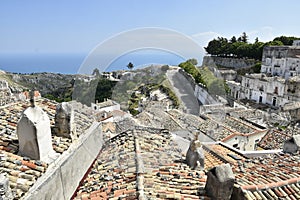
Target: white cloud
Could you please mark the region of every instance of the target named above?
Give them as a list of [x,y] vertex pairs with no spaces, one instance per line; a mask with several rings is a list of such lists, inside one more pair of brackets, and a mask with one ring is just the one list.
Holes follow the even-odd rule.
[[274,30],[273,27],[268,26],[264,26],[264,27],[259,28],[256,30],[254,30],[246,32],[249,37],[249,41],[252,42],[254,41],[257,36],[259,40],[259,41],[266,42],[273,40],[275,38],[274,34]]

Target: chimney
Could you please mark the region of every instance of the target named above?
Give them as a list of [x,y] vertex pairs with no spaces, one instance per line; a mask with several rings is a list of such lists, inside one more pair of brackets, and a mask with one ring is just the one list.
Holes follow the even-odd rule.
[[288,140],[284,142],[283,148],[283,152],[286,153],[295,153],[300,150],[300,135],[294,135],[293,137]]
[[205,187],[206,194],[210,197],[215,200],[230,200],[232,195],[235,178],[230,165],[227,163],[228,164],[223,164],[215,167],[208,171],[207,176],[207,181]]
[[75,139],[76,135],[76,129],[74,121],[74,111],[73,107],[70,103],[64,102],[59,104],[58,104],[56,108],[55,121],[55,129],[54,127],[55,133],[59,136],[60,136],[68,138]]
[[19,153],[21,156],[25,156],[35,160],[40,160],[48,163],[53,161],[57,155],[52,147],[52,141],[51,134],[50,121],[48,116],[40,107],[36,106],[27,108],[22,114],[17,126],[17,132],[19,143]]
[[30,104],[31,102],[31,107],[35,107],[34,94],[34,90],[32,90],[29,92]]

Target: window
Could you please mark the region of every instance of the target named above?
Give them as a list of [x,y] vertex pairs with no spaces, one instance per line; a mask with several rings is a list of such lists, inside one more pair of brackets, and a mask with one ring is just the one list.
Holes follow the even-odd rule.
[[278,94],[278,87],[276,86],[274,90],[274,94]]
[[239,149],[240,149],[240,148],[237,143],[233,145],[234,148]]
[[276,97],[273,97],[272,105],[275,106],[276,106]]
[[263,84],[259,89],[260,91],[264,91],[264,89]]
[[254,146],[254,150],[257,150],[257,146],[260,140],[258,139],[256,139],[255,142]]

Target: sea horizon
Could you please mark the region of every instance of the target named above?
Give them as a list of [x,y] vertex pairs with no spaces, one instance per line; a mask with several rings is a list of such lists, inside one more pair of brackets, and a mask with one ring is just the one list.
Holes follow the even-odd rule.
[[[0,70],[12,73],[20,73],[24,74],[33,73],[41,73],[46,72],[50,73],[73,74],[77,74],[81,66],[88,55],[83,53],[0,53]],[[99,71],[109,71],[126,70],[128,62],[132,62],[136,68],[142,67],[153,64],[158,64],[177,65],[185,60],[177,55],[164,52],[147,52],[145,53],[130,53],[119,57],[115,60],[105,69]]]

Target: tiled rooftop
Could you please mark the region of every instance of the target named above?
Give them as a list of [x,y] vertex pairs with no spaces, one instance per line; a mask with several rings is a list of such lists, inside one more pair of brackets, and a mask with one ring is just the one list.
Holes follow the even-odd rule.
[[244,110],[239,110],[233,111],[229,114],[237,118],[244,118],[248,119],[259,118],[263,118],[264,116],[264,115],[263,111],[256,109],[242,109]]
[[82,185],[78,189],[75,199],[118,199],[122,198],[129,199],[135,199],[139,198],[150,199],[200,199],[198,191],[204,188],[206,180],[205,172],[197,170],[192,170],[183,162],[184,156],[172,139],[171,134],[165,130],[144,128],[138,127],[135,130],[122,133],[108,141],[99,155],[86,177],[82,182]]
[[139,122],[140,125],[145,126],[159,128],[173,130],[183,129],[182,128],[173,118],[170,117],[168,113],[165,112],[165,106],[163,105],[158,104],[155,102],[152,102],[148,103],[144,111],[143,112],[136,116],[136,118]]
[[198,128],[206,134],[217,141],[225,141],[232,136],[237,134],[238,135],[247,135],[259,133],[263,130],[247,122],[237,118],[229,116],[224,116],[224,120],[216,120],[211,115],[205,120],[199,124]]
[[185,129],[192,131],[197,130],[200,123],[202,123],[204,120],[199,117],[195,115],[189,114],[187,114],[175,109],[173,109],[167,112],[178,124]]
[[262,148],[267,150],[276,149],[282,149],[283,147],[284,142],[292,137],[293,135],[300,134],[300,130],[296,128],[295,129],[291,129],[287,128],[288,129],[280,131],[275,129],[270,129],[258,144],[258,146]]
[[[11,188],[15,199],[18,199],[22,197],[36,181],[39,177],[43,175],[48,167],[47,164],[37,160],[31,160],[26,157],[17,156],[18,150],[18,139],[16,133],[16,129],[18,121],[19,120],[24,109],[29,106],[29,102],[19,101],[18,102],[0,107],[0,161],[1,159],[0,167],[0,171],[8,176],[9,180],[9,184]],[[41,99],[36,100],[36,105],[42,108],[48,115],[50,119],[51,127],[53,127],[56,108],[56,103],[46,99],[41,98]],[[55,134],[52,134],[52,142],[53,148],[57,153],[61,154],[68,149],[72,142],[71,139],[56,136]],[[77,134],[81,133],[91,125],[93,119],[88,118],[86,115],[78,110],[75,110],[75,123],[76,121]]]
[[299,165],[300,156],[299,152],[295,154],[286,154],[282,153],[278,154],[274,154],[262,157],[252,158],[247,158],[223,145],[218,144],[214,145],[209,145],[204,147],[205,153],[205,164],[211,166],[205,169],[224,163],[230,163],[236,178],[236,183],[235,187],[241,188],[245,199],[257,200],[264,199],[300,199],[300,163]]
[[277,154],[264,157],[256,158],[248,160],[242,163],[237,167],[235,167],[234,171],[237,171],[236,176],[237,182],[241,187],[245,194],[246,198],[251,199],[300,199],[300,164],[299,166],[300,154],[293,155],[287,154]]
[[203,122],[204,123],[199,124],[199,129],[204,132],[204,133],[217,141],[221,141],[225,138],[235,133],[231,130],[225,127],[214,120],[208,119]]

